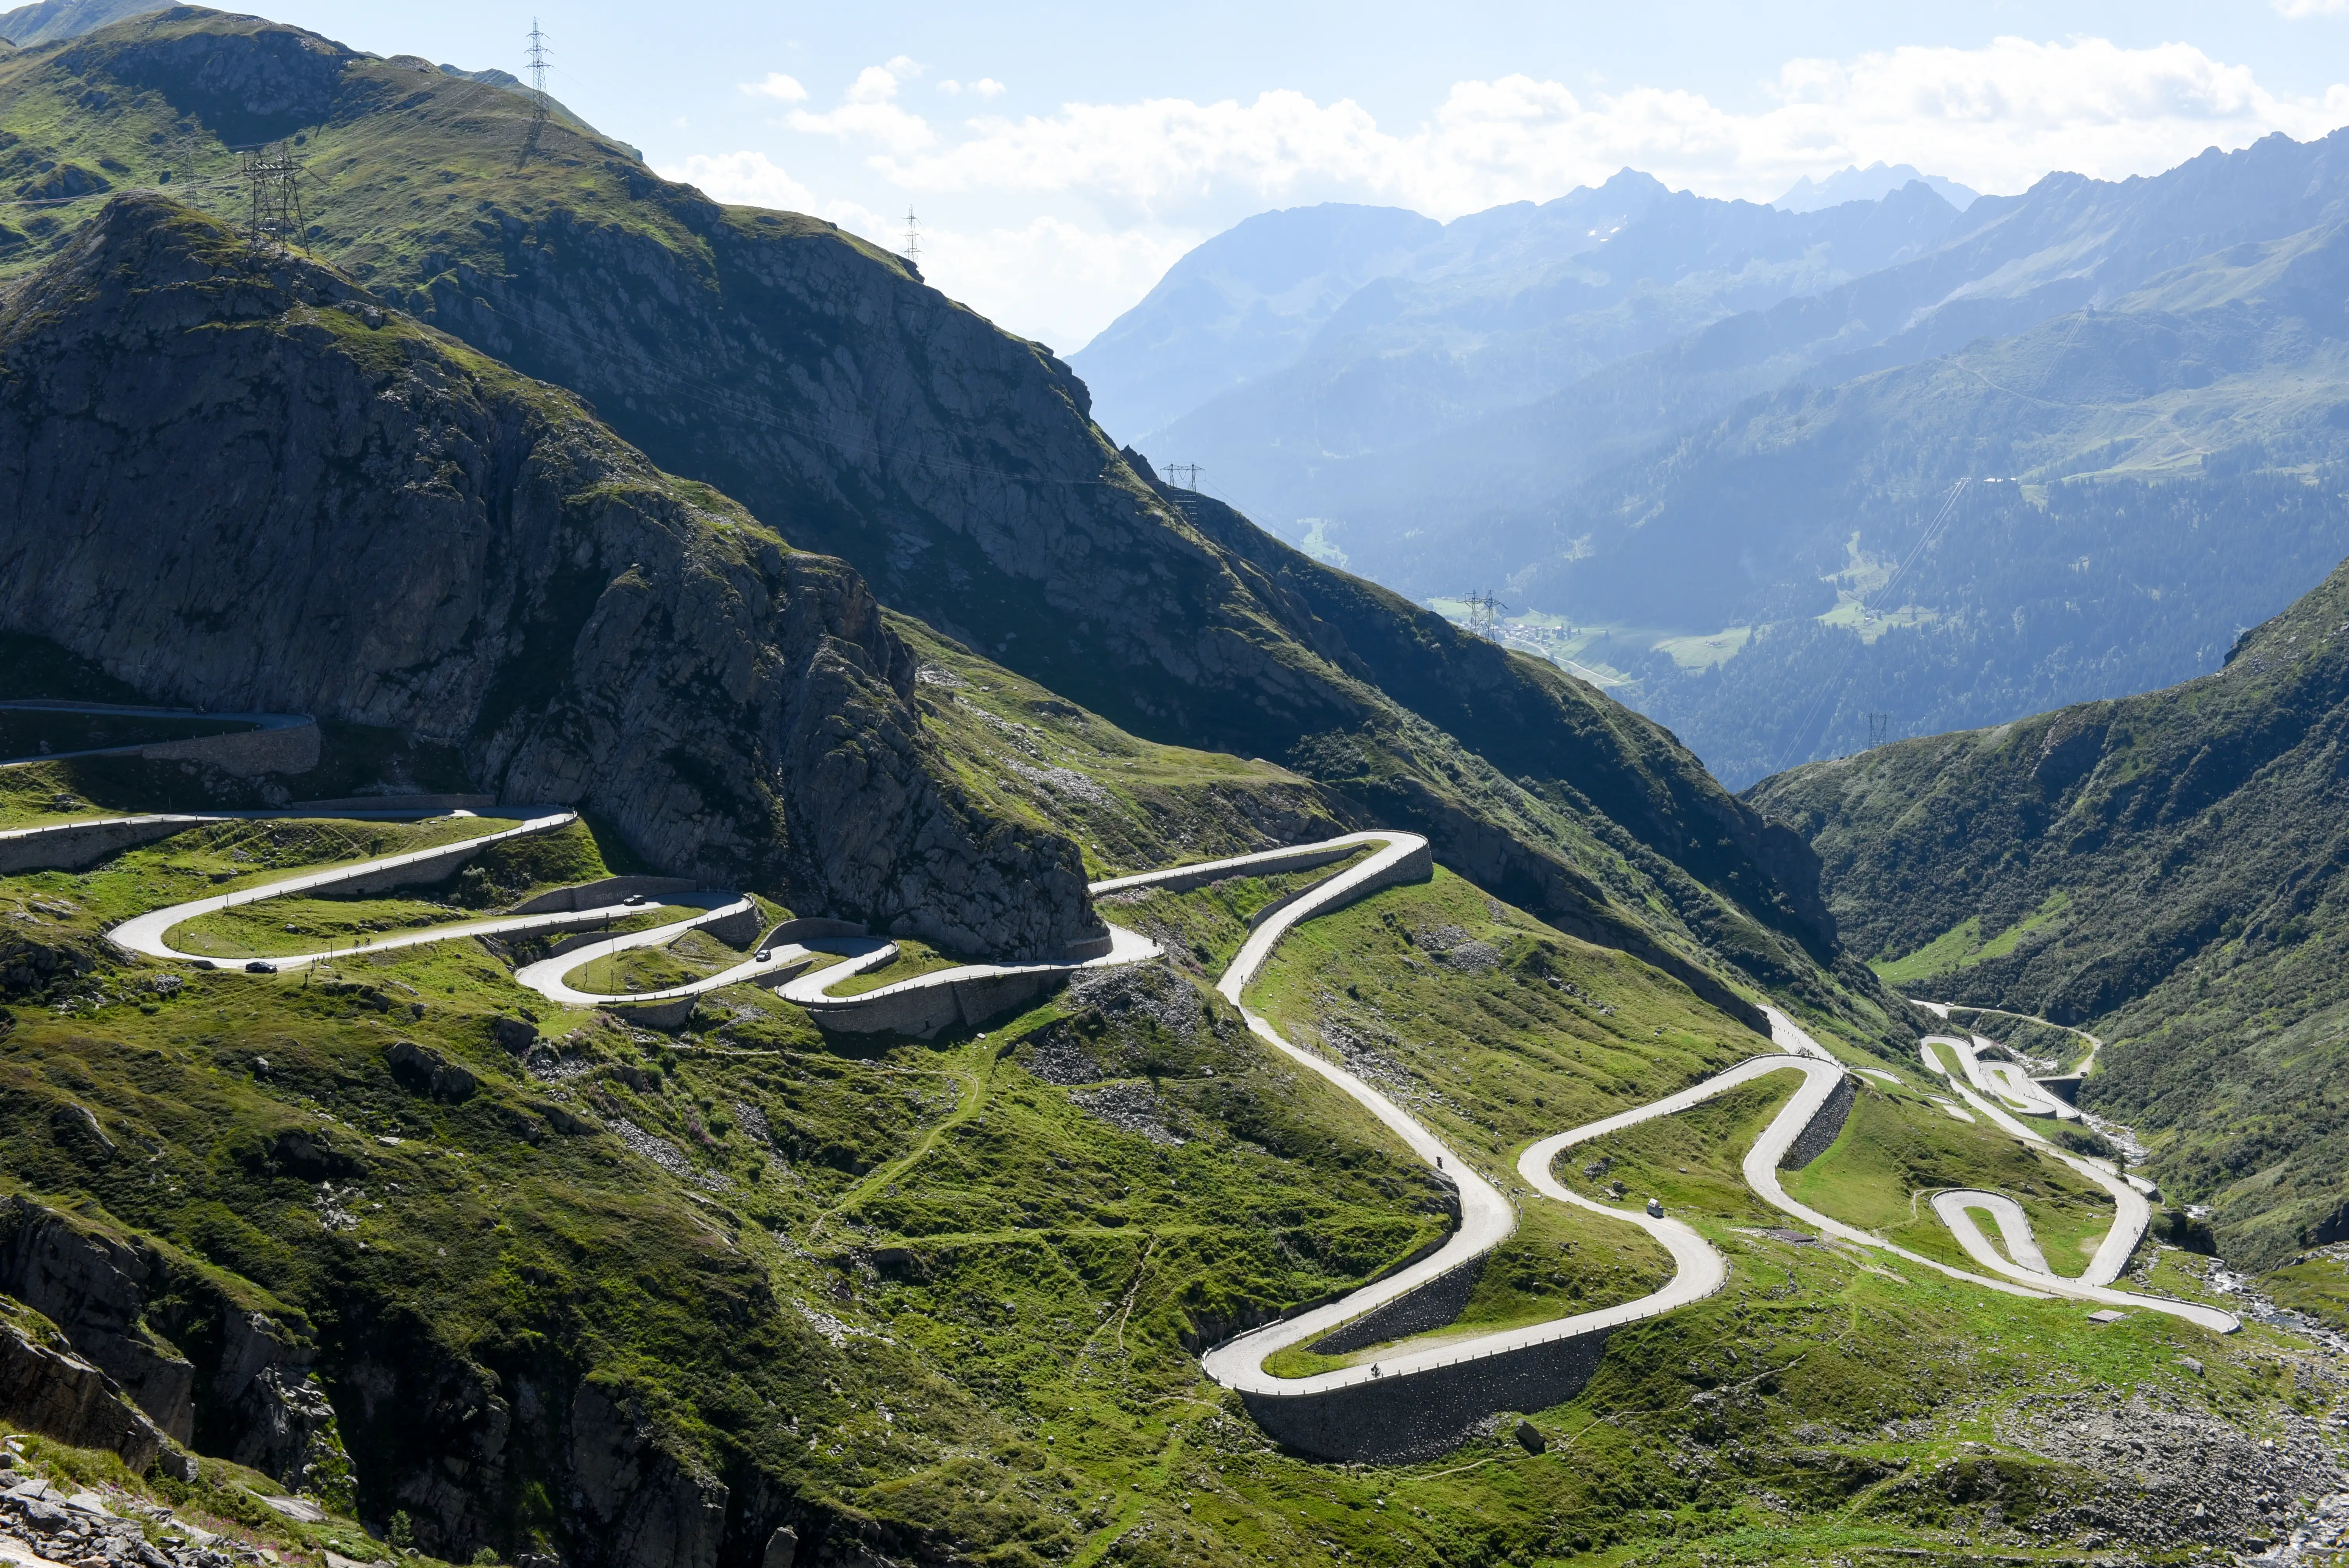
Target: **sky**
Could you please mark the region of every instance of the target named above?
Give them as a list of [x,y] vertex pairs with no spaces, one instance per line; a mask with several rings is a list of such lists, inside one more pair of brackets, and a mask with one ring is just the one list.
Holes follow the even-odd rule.
[[[1404,206],[1444,221],[1506,201],[1550,200],[1630,165],[1702,195],[1769,201],[1803,178],[1883,160],[2008,194],[2058,169],[2112,180],[2158,172],[2213,146],[2232,150],[2278,130],[2304,140],[2349,123],[2349,0],[1976,0],[1970,4],[1411,4],[1200,0],[1176,6],[1038,0],[1017,7],[905,0],[885,6],[677,0],[656,12],[616,0],[540,0],[554,61],[548,90],[604,131],[637,146],[655,169],[721,200],[812,212],[902,253],[912,210],[927,280],[1010,329],[1071,353],[1133,304],[1188,249],[1254,212],[1331,200]],[[274,0],[256,8],[367,50],[520,71],[533,12],[485,0]]]

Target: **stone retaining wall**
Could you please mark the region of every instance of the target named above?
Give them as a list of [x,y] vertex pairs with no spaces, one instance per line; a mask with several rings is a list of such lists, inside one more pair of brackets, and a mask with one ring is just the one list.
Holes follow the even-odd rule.
[[1278,1442],[1312,1457],[1329,1460],[1385,1464],[1412,1463],[1437,1457],[1455,1448],[1495,1411],[1534,1411],[1563,1403],[1579,1393],[1597,1368],[1610,1329],[1603,1329],[1416,1373],[1405,1379],[1373,1379],[1313,1394],[1275,1395],[1243,1390],[1241,1398],[1254,1420]]
[[317,766],[321,750],[320,731],[314,721],[226,735],[198,738],[140,747],[135,753],[143,761],[196,761],[238,778],[249,779],[269,774],[297,775],[310,772]]
[[891,1032],[926,1040],[956,1025],[974,1026],[1040,998],[1062,985],[1075,971],[1064,966],[1037,966],[941,985],[908,985],[905,990],[886,996],[850,995],[804,1008],[819,1026],[832,1032],[860,1034]]
[[867,934],[867,927],[859,923],[825,917],[795,917],[782,922],[768,932],[758,946],[763,949],[789,943],[800,943],[847,937],[862,937]]
[[460,842],[422,853],[420,858],[405,864],[326,883],[310,890],[305,896],[368,894],[403,887],[428,885],[448,879],[476,855],[492,845],[485,839]]
[[695,996],[688,995],[660,1002],[631,1005],[616,1002],[605,1005],[605,1010],[627,1022],[649,1028],[666,1029],[682,1026],[692,1016],[697,1000]]
[[754,903],[746,903],[745,907],[717,920],[707,922],[695,928],[730,946],[746,949],[759,937],[762,928],[762,915]]
[[[1392,886],[1424,881],[1433,876],[1434,866],[1431,846],[1423,842],[1417,849],[1395,861],[1382,871],[1330,898],[1313,911],[1314,918],[1335,912]],[[1319,892],[1323,883],[1315,883],[1275,903],[1251,919],[1250,929],[1256,929],[1281,909],[1299,899]]]
[[691,879],[643,875],[611,877],[549,892],[526,900],[505,912],[509,916],[596,908],[635,895],[658,899],[673,893],[697,892],[700,884]]
[[1847,1071],[1780,1161],[1780,1170],[1799,1170],[1806,1166],[1830,1147],[1841,1131],[1857,1092],[1857,1079]]
[[1331,1332],[1309,1347],[1318,1355],[1340,1355],[1443,1327],[1457,1320],[1480,1278],[1490,1253],[1479,1253],[1402,1296],[1386,1303]]
[[12,874],[38,870],[81,870],[125,849],[165,838],[202,823],[206,819],[191,816],[160,815],[98,822],[57,824],[0,834],[0,874]]
[[1257,863],[1244,867],[1214,869],[1212,863],[1149,879],[1145,883],[1136,884],[1168,892],[1182,892],[1235,877],[1261,877],[1319,867],[1351,856],[1365,846],[1359,844],[1347,844],[1333,848],[1322,845],[1302,848],[1288,853],[1270,856]]

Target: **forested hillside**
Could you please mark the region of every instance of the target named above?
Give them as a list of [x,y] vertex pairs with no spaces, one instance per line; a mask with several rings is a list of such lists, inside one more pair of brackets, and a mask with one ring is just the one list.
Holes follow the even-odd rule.
[[1743,646],[1691,676],[1624,637],[1610,663],[1642,678],[1636,698],[1736,785],[1789,761],[1847,749],[1867,734],[1865,714],[1887,714],[1895,736],[1998,720],[2070,700],[2147,688],[2211,668],[2233,636],[2313,583],[2349,547],[2340,460],[2349,445],[2349,333],[2340,305],[2349,276],[2349,238],[2330,227],[2199,259],[2112,304],[2056,318],[2025,334],[1824,389],[1779,392],[1678,441],[1667,454],[1588,488],[1559,514],[1551,562],[1519,575],[1520,593],[1583,618],[1730,629]]

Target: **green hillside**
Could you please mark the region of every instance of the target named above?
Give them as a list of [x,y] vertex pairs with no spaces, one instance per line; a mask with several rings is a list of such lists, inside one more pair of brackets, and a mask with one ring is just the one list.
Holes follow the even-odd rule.
[[[1390,594],[1318,565],[1236,518],[1192,521],[1088,421],[1084,390],[1054,358],[924,286],[900,259],[805,216],[723,207],[652,175],[624,145],[560,115],[533,146],[527,98],[407,57],[377,59],[283,25],[183,7],[0,60],[0,122],[21,165],[91,193],[38,210],[0,257],[0,273],[36,266],[101,208],[108,190],[158,181],[224,216],[243,211],[228,144],[283,136],[302,162],[312,250],[392,307],[588,400],[611,428],[667,471],[718,487],[791,544],[845,559],[892,609],[1154,741],[1277,761],[1387,823],[1413,826],[1537,913],[1733,985],[1796,985],[1817,1006],[1885,1015],[1865,973],[1820,974],[1830,954],[1799,845],[1768,834],[1672,738],[1543,663],[1502,652]],[[200,69],[205,60],[239,61],[239,76]]]
[[[1332,1467],[1269,1444],[1234,1397],[1200,1379],[1196,1350],[1238,1326],[1357,1283],[1442,1233],[1444,1192],[1347,1099],[1259,1047],[1205,984],[1191,950],[935,1041],[826,1038],[775,994],[748,985],[714,992],[671,1034],[544,1003],[477,942],[347,959],[307,978],[125,964],[89,940],[100,923],[171,892],[169,869],[270,845],[278,875],[342,846],[331,822],[204,827],[88,871],[0,877],[0,897],[31,913],[11,941],[78,957],[11,990],[0,1040],[1,1230],[58,1225],[152,1261],[144,1332],[211,1368],[221,1304],[266,1315],[324,1400],[245,1484],[299,1490],[448,1560],[726,1564],[788,1531],[800,1562],[1299,1564],[1804,1562],[1984,1542],[2061,1556],[2089,1537],[2211,1542],[2270,1527],[2249,1494],[2206,1517],[2108,1480],[2044,1399],[2061,1393],[2084,1420],[2157,1408],[2206,1495],[2276,1457],[2246,1437],[2322,1407],[2276,1367],[2295,1343],[2258,1328],[2226,1342],[2157,1314],[2095,1329],[2075,1303],[2023,1303],[1794,1239],[1743,1188],[1736,1162],[1783,1091],[1765,1086],[1607,1146],[1730,1254],[1729,1287],[1696,1307],[1619,1332],[1586,1393],[1562,1407],[1505,1418],[1461,1450],[1413,1466]],[[1637,959],[1578,941],[1446,872],[1308,925],[1267,977],[1268,1005],[1496,1165],[1528,1136],[1634,1101],[1742,1052],[1736,1025]],[[1806,1194],[1863,1220],[1911,1222],[1905,1182],[2016,1182],[2060,1233],[2080,1186],[1986,1130],[1955,1128],[1911,1091],[1874,1088]],[[1453,1332],[1543,1319],[1650,1288],[1657,1260],[1629,1227],[1530,1212]],[[1113,905],[1137,930],[1188,932],[1202,949],[1264,896],[1227,883]],[[251,1416],[199,1387],[195,1433],[204,1452],[251,1442]],[[2149,1249],[2142,1284],[2207,1296],[2195,1260]],[[353,1548],[354,1526],[331,1520],[314,1536],[262,1533],[280,1549]],[[590,823],[564,834],[570,875],[605,872]],[[120,1473],[47,1446],[26,1462]],[[60,762],[36,769],[52,789],[93,781]],[[714,1535],[678,1539],[703,1509]],[[224,1507],[201,1487],[169,1501]]]
[[1997,728],[1906,741],[1780,774],[1748,792],[1754,803],[1801,829],[1822,855],[1830,904],[1846,940],[1915,995],[1998,1006],[2087,1028],[2108,1041],[2084,1102],[2148,1136],[2168,1195],[2209,1206],[2227,1255],[2264,1267],[2349,1233],[2349,1153],[2340,1121],[2349,1078],[2349,885],[2343,878],[2343,726],[2349,717],[2349,567],[2240,641],[2220,673],[2142,696],[2075,707]]

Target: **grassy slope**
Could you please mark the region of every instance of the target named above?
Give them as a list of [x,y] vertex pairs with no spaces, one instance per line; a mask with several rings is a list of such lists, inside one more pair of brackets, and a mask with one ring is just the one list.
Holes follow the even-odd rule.
[[2230,1256],[2271,1265],[2349,1224],[2349,1164],[2341,1122],[2349,1097],[2349,882],[2340,875],[2344,791],[2336,758],[2349,707],[2349,571],[2344,571],[2243,640],[2223,673],[2142,696],[2075,707],[1992,730],[1900,743],[1854,758],[1797,769],[1756,788],[1754,799],[1807,832],[1823,855],[1837,919],[1856,947],[1902,962],[1971,918],[1981,930],[2018,931],[2011,952],[1982,954],[1930,981],[1930,994],[2084,1026],[2110,1042],[2086,1090],[2088,1103],[2152,1136],[2157,1168],[2173,1197],[2211,1203]]
[[2012,1196],[2025,1209],[2049,1265],[2060,1273],[2076,1274],[2113,1222],[2114,1207],[2108,1195],[2059,1161],[1982,1122],[1957,1122],[1921,1094],[1869,1082],[1856,1101],[1845,1131],[1826,1152],[1784,1181],[1790,1197],[1944,1263],[1979,1272],[1929,1207],[1933,1192],[1954,1188],[1982,1188]]
[[1089,877],[1099,880],[1185,861],[1211,859],[1334,835],[1349,828],[1331,814],[1330,800],[1309,780],[1273,763],[1145,740],[995,662],[979,657],[909,617],[893,616],[890,624],[925,662],[916,685],[925,723],[953,762],[957,781],[994,814],[1068,833],[1082,849]]
[[[150,1234],[222,1271],[323,1339],[330,1368],[393,1325],[409,1361],[561,1387],[589,1371],[647,1398],[671,1447],[737,1480],[756,1465],[811,1500],[910,1540],[957,1541],[1001,1563],[1326,1563],[1328,1541],[1371,1563],[1498,1563],[1589,1548],[1675,1562],[1722,1550],[1777,1560],[1990,1530],[1979,1506],[1878,1482],[1959,1467],[2016,1390],[2157,1386],[2259,1413],[2277,1399],[2230,1347],[2148,1316],[2090,1336],[2067,1308],[2022,1306],[1925,1279],[1899,1286],[1838,1254],[1737,1233],[1759,1221],[1733,1175],[1770,1086],[1620,1142],[1731,1253],[1731,1288],[1689,1313],[1619,1333],[1589,1392],[1535,1419],[1561,1453],[1489,1446],[1404,1470],[1350,1474],[1268,1449],[1234,1403],[1198,1383],[1193,1347],[1256,1311],[1340,1289],[1434,1233],[1433,1191],[1347,1100],[1257,1048],[1193,979],[1164,977],[1199,1005],[1195,1030],[1095,1015],[1076,996],[936,1044],[825,1041],[767,991],[727,991],[678,1039],[632,1032],[523,994],[473,943],[346,963],[340,987],[191,973],[172,995],[140,990],[143,969],[86,976],[26,1006],[0,1047],[0,1164],[9,1186]],[[1298,1035],[1326,1039],[1341,1020],[1395,1066],[1395,1090],[1496,1168],[1526,1138],[1658,1093],[1754,1044],[1674,984],[1619,954],[1574,943],[1446,873],[1306,925],[1281,952],[1257,1000]],[[1635,1284],[1642,1243],[1540,1217],[1491,1268],[1470,1318],[1507,1323]],[[368,1513],[401,1458],[462,1440],[420,1417],[369,1427],[332,1375]],[[412,1037],[471,1066],[485,1088],[460,1107],[418,1099],[392,1083],[381,1053]],[[488,1037],[491,1018],[533,1014],[576,1076],[534,1081]],[[273,1140],[291,1128],[318,1129],[351,1169],[326,1192],[280,1168]],[[2023,1457],[2008,1523],[2079,1493],[2075,1473]],[[96,1160],[49,1116],[69,1099],[154,1158]],[[551,1106],[665,1141],[666,1169],[600,1134],[555,1135]],[[522,1486],[491,1543],[508,1551],[562,1526]],[[1166,1139],[1117,1129],[1096,1096],[1112,1083],[1142,1088]],[[1100,1085],[1038,1077],[1071,1039],[1100,1063]],[[2178,1377],[2171,1358],[2189,1347],[2212,1364],[2207,1382]],[[423,1016],[375,1011],[366,990],[423,1002]],[[1199,930],[1240,914],[1206,889]]]

